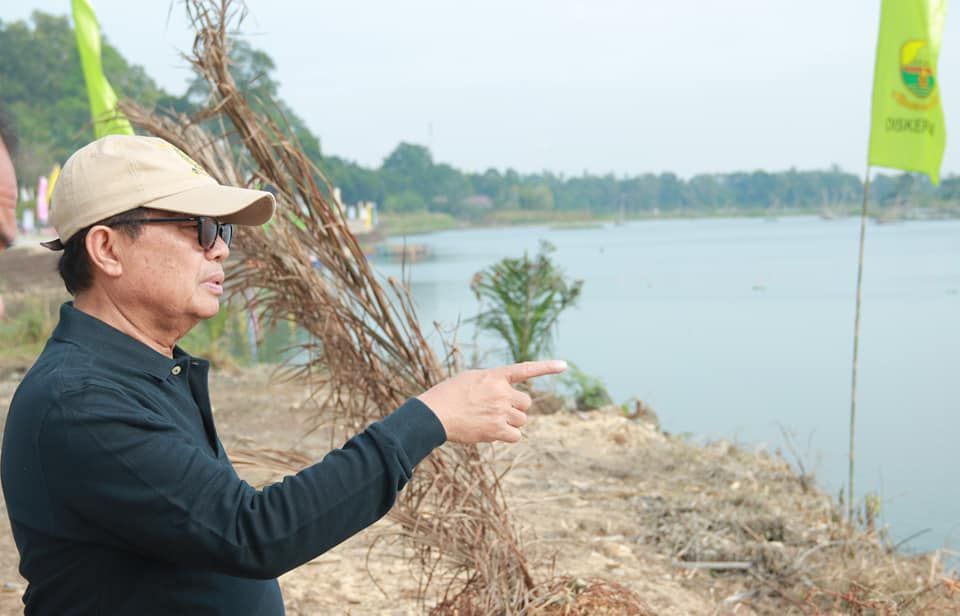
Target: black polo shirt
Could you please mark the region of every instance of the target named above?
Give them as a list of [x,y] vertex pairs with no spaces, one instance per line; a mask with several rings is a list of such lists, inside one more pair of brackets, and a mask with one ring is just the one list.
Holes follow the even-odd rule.
[[20,572],[30,582],[23,598],[27,614],[283,614],[283,604],[276,576],[312,559],[377,520],[389,510],[417,464],[446,438],[443,427],[430,409],[414,398],[307,469],[259,491],[238,478],[217,437],[208,396],[208,363],[176,349],[172,360],[67,303],[61,308],[60,321],[44,350],[15,393],[4,432],[0,473],[12,530],[21,557]]

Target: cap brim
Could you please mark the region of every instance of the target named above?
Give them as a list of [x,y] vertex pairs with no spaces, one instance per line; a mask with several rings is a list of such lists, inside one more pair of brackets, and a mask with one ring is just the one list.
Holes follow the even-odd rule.
[[223,222],[241,225],[258,226],[269,221],[275,210],[275,198],[271,193],[264,191],[220,185],[209,185],[192,189],[142,204],[143,207],[171,212],[213,217]]
[[[172,212],[216,218],[220,221],[239,225],[258,226],[269,221],[275,210],[275,199],[272,193],[264,191],[212,184],[194,188],[140,205],[144,207]],[[54,251],[64,250],[64,243],[58,238],[40,244],[44,247]]]

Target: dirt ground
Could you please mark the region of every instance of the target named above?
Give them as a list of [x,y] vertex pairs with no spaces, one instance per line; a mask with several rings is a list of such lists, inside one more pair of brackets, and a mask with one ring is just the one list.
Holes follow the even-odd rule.
[[[509,452],[523,458],[508,480],[512,509],[539,538],[538,552],[556,556],[556,571],[578,576],[607,576],[639,591],[658,613],[694,614],[711,611],[709,599],[662,583],[676,575],[667,558],[648,553],[637,543],[635,508],[642,493],[631,482],[644,474],[650,447],[661,447],[668,440],[654,430],[615,416],[566,414],[533,417],[524,441]],[[400,547],[385,545],[366,558],[372,540],[380,531],[389,531],[391,523],[387,519],[281,579],[289,615],[346,613],[355,614],[418,614],[423,610],[415,603],[416,583]],[[319,458],[330,448],[329,436],[319,431],[304,439],[302,435],[309,419],[306,387],[271,382],[272,367],[213,373],[211,380],[217,426],[226,449],[267,447],[290,449]],[[13,614],[21,610],[20,597],[26,583],[17,573],[18,556],[6,521],[0,535],[0,612]],[[22,372],[15,369],[4,374],[0,387],[0,406],[3,419]],[[264,482],[263,472],[241,471],[255,485]]]
[[[847,528],[831,501],[777,456],[743,449],[725,441],[702,446],[663,433],[651,424],[626,418],[616,408],[586,413],[532,414],[520,444],[499,446],[498,456],[517,460],[505,483],[508,502],[521,530],[538,582],[556,575],[613,580],[636,592],[655,614],[913,613],[960,613],[960,584],[944,578],[935,556],[906,557],[889,552],[874,533]],[[387,519],[281,578],[288,614],[423,614],[430,606],[417,603],[415,574],[401,544],[374,540],[393,526]],[[211,391],[218,431],[228,451],[257,448],[292,450],[319,460],[331,447],[331,436],[322,430],[303,436],[314,413],[305,384],[279,382],[270,366],[211,372]],[[17,573],[18,557],[4,509],[0,509],[0,614],[19,614],[25,582]],[[21,255],[0,255],[0,288],[6,297],[31,287],[51,289],[49,278],[10,274],[11,257],[31,260]],[[0,364],[0,421],[4,421],[11,397],[29,362]],[[266,473],[239,470],[255,486],[272,479]],[[42,268],[53,263],[41,254]]]

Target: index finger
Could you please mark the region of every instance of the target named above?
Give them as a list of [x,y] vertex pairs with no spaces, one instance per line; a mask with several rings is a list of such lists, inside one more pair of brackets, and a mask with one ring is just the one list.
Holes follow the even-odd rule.
[[545,375],[563,373],[567,368],[567,363],[562,360],[542,360],[540,361],[531,361],[514,364],[495,369],[505,377],[510,384],[515,384],[533,378]]

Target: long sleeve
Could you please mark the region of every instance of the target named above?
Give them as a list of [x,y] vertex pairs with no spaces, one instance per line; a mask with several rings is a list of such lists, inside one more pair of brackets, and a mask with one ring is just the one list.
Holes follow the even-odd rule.
[[71,527],[71,532],[92,534],[89,541],[104,542],[151,558],[237,576],[263,579],[275,577],[313,558],[376,521],[387,512],[411,476],[414,466],[446,439],[442,426],[431,410],[414,398],[310,467],[258,491],[237,477],[231,466],[197,443],[190,443],[170,421],[146,409],[117,389],[90,386],[57,396],[56,407],[49,410],[40,433],[40,449],[45,451],[43,470],[52,498],[61,502],[65,511],[61,523]]

